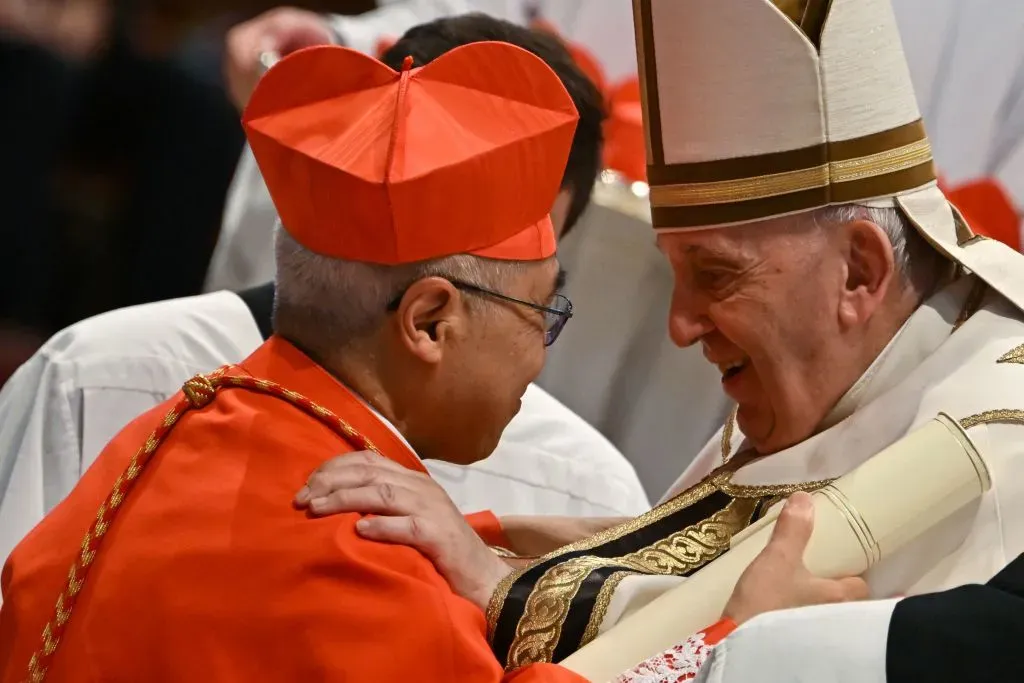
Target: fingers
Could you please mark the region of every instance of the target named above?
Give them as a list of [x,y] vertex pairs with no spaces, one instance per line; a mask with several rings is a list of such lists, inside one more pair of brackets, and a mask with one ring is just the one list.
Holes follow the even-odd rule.
[[777,521],[767,546],[764,552],[777,554],[795,563],[802,562],[802,557],[813,531],[814,517],[814,504],[810,495],[803,492],[797,492],[788,499]]
[[[395,499],[394,488],[411,488],[422,475],[406,469],[382,456],[364,451],[333,458],[320,466],[310,475],[305,484],[295,496],[295,504],[299,507],[311,506],[316,514],[330,514],[351,511],[345,508],[351,499],[345,497],[352,489],[365,488],[377,489],[377,495],[381,502],[374,507],[392,505]],[[355,512],[371,512],[371,510],[355,510]]]
[[415,548],[431,559],[437,557],[437,547],[436,536],[430,523],[418,517],[409,516],[399,517],[374,517],[360,519],[356,524],[357,533],[365,539],[395,544],[406,545]]
[[387,482],[381,482],[374,485],[357,488],[340,488],[318,497],[311,499],[308,505],[310,512],[317,516],[323,516],[348,512],[356,512],[364,514],[393,515],[409,515],[417,511],[419,499],[412,491]]

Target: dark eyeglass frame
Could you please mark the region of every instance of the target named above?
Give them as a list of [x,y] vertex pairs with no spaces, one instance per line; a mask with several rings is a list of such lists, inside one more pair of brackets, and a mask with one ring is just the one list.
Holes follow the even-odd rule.
[[[545,332],[544,343],[545,347],[551,346],[557,339],[567,322],[573,315],[573,307],[571,302],[566,296],[557,293],[553,296],[557,302],[564,302],[564,310],[552,307],[540,305],[513,297],[460,280],[448,279],[450,283],[458,289],[520,305],[536,310],[545,314]],[[406,291],[403,291],[388,304],[388,311],[396,311]]]

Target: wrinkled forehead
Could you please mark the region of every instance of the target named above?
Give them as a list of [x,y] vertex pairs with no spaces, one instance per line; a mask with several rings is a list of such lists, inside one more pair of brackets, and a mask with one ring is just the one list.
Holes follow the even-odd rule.
[[659,231],[656,238],[657,246],[662,252],[671,257],[696,256],[711,256],[740,258],[754,256],[777,247],[789,246],[813,224],[810,212],[735,225],[692,228],[676,231],[669,229]]

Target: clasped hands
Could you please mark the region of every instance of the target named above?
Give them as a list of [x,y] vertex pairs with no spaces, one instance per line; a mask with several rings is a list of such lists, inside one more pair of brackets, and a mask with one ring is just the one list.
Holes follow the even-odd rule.
[[[353,512],[376,516],[360,518],[355,529],[365,539],[411,546],[430,559],[455,592],[484,610],[501,580],[514,570],[510,564],[496,554],[480,539],[440,485],[426,474],[411,471],[375,453],[361,452],[339,456],[323,463],[296,495],[295,504],[316,516]],[[867,599],[868,587],[861,578],[823,579],[812,575],[803,564],[803,555],[813,529],[813,502],[807,493],[796,493],[786,502],[767,546],[743,573],[722,615],[740,624],[759,614],[784,608]]]

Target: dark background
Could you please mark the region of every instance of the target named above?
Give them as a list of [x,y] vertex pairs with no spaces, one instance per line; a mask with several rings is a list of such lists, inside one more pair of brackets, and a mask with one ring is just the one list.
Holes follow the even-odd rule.
[[[82,318],[121,306],[199,293],[219,229],[225,197],[244,141],[238,114],[225,93],[222,76],[223,38],[230,27],[277,5],[271,0],[159,0],[142,3],[120,0],[23,0],[46,14],[56,36],[48,39],[11,30],[0,31],[0,188],[2,264],[0,271],[0,384],[48,335]],[[373,0],[310,0],[291,4],[320,12],[355,14],[374,8]],[[73,50],[77,40],[87,45]]]

